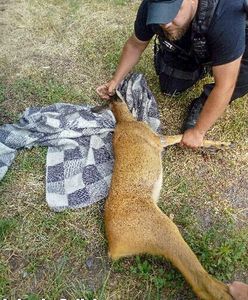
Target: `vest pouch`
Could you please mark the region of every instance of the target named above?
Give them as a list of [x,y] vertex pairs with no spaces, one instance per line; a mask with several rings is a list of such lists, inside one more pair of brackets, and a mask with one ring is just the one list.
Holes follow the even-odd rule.
[[159,46],[159,44],[154,44],[154,62],[155,70],[158,76],[159,76],[160,88],[163,93],[170,95],[174,95],[182,92],[189,88],[206,74],[204,67],[197,65],[193,57],[187,59],[183,58],[177,53],[166,51]]

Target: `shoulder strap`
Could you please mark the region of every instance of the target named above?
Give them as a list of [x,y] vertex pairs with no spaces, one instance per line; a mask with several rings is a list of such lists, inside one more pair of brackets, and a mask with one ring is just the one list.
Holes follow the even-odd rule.
[[207,31],[212,20],[213,15],[219,0],[199,0],[198,5],[198,7],[196,15],[192,23],[192,27],[193,31],[194,32],[198,34],[205,34]]
[[248,0],[244,0],[244,8],[248,16]]
[[219,1],[220,0],[199,0],[196,15],[192,23],[192,33],[191,37],[192,43],[192,49],[198,61],[204,63],[208,63],[209,61],[209,53],[206,40],[206,34],[210,25],[216,8]]

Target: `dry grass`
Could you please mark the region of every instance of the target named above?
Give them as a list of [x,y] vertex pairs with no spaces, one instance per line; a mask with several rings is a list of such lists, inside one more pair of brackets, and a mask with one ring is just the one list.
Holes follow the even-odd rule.
[[[113,264],[107,257],[102,216],[103,202],[88,208],[56,214],[50,211],[45,202],[44,185],[45,149],[22,150],[0,185],[0,297],[35,299],[43,297],[49,299],[67,298],[104,299],[196,299],[179,274],[163,259],[146,256],[141,258],[128,258]],[[79,0],[7,0],[0,3],[0,50],[1,54],[0,63],[0,124],[14,121],[26,107],[34,105],[47,105],[58,101],[74,103],[95,103],[99,101],[95,93],[95,87],[109,79],[116,66],[121,47],[126,38],[131,34],[136,11],[140,1],[104,0],[83,1]],[[172,216],[187,240],[203,262],[205,267],[222,280],[247,280],[247,259],[244,255],[247,244],[248,144],[247,98],[243,98],[232,104],[221,119],[208,134],[208,138],[236,141],[235,148],[214,153],[207,151],[192,151],[173,147],[166,150],[163,160],[164,170],[164,181],[160,205],[167,214]],[[152,68],[152,44],[135,70],[145,73],[149,86],[158,100],[165,134],[174,134],[179,132],[185,111],[190,99],[201,92],[202,85],[211,78],[199,82],[193,89],[176,98],[166,98],[159,92],[158,81]]]

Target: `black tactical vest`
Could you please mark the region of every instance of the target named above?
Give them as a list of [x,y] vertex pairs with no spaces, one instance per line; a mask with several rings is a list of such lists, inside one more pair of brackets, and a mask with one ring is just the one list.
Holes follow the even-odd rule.
[[[163,92],[163,82],[167,78],[174,78],[178,80],[188,80],[194,82],[211,70],[211,58],[207,43],[206,36],[208,29],[210,25],[216,8],[218,4],[219,0],[199,0],[197,12],[192,22],[190,37],[191,44],[187,50],[180,47],[180,41],[174,43],[165,38],[163,31],[159,25],[153,25],[153,30],[156,34],[154,46],[154,63],[156,72],[159,76],[161,89]],[[248,15],[248,0],[244,0],[244,8]],[[248,20],[246,26],[248,32]]]
[[187,58],[194,57],[199,64],[205,64],[210,63],[210,55],[206,41],[206,34],[208,30],[210,23],[211,23],[214,12],[219,0],[199,0],[198,7],[197,11],[192,23],[191,40],[192,45],[188,52],[181,48],[176,44],[166,39],[161,28],[160,30],[158,24],[154,30],[158,33],[154,43],[156,43],[155,47],[159,47],[163,51],[175,52],[179,53],[181,57]]

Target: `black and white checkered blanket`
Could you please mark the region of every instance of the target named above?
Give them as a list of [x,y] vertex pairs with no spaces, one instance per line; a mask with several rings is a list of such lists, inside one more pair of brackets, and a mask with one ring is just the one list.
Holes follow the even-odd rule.
[[[77,105],[58,103],[47,107],[33,107],[26,109],[18,123],[14,124],[7,124],[0,127],[0,180],[2,179],[16,156],[17,150],[23,148],[30,148],[36,146],[48,146],[46,165],[46,200],[50,208],[55,211],[61,211],[67,208],[75,208],[84,207],[103,199],[107,196],[112,174],[113,161],[112,144],[112,136],[115,126],[115,120],[111,110],[105,110],[99,114],[91,112],[91,106],[85,105]],[[159,131],[160,125],[157,104],[142,74],[130,74],[117,89],[126,101],[130,110],[137,119],[147,122],[155,132]]]

